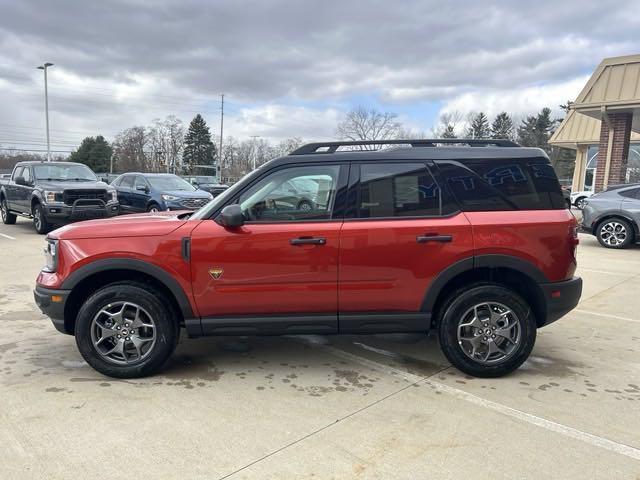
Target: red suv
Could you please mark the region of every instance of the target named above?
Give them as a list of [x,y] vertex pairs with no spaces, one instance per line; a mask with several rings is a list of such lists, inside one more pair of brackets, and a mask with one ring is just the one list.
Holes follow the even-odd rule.
[[[388,141],[376,150],[376,142],[333,142],[307,145],[250,173],[199,211],[133,215],[69,225],[48,234],[45,265],[36,282],[35,301],[59,331],[75,336],[81,355],[97,370],[112,377],[137,377],[155,373],[172,354],[183,326],[190,337],[209,335],[354,334],[437,331],[442,349],[453,365],[472,376],[493,377],[511,372],[524,362],[534,346],[536,330],[558,319],[575,307],[581,295],[582,280],[573,276],[576,268],[577,225],[567,208],[556,176],[544,151],[501,140],[437,140]],[[314,199],[302,209],[295,195]],[[305,184],[305,190],[286,190],[290,184]],[[277,191],[287,199],[279,202]]]

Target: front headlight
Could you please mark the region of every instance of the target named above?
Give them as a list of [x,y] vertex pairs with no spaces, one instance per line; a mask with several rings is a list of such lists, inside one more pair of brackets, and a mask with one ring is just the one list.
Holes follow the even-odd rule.
[[162,194],[161,197],[164,201],[174,201],[179,200],[180,197],[172,195],[164,194]]
[[56,272],[58,264],[58,240],[50,239],[46,239],[47,244],[44,249],[45,265],[42,270],[49,273],[53,273]]
[[118,200],[117,191],[118,190],[112,189],[114,190],[109,190],[108,192],[110,195],[110,201],[115,202]]
[[43,193],[44,199],[46,203],[59,203],[63,201],[62,195],[64,194],[60,191],[44,191]]

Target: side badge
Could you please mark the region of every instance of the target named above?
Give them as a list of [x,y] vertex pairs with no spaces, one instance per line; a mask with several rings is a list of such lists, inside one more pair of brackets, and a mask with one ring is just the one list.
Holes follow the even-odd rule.
[[214,267],[209,269],[209,273],[211,277],[215,280],[216,280],[220,279],[224,272],[223,268],[219,267]]

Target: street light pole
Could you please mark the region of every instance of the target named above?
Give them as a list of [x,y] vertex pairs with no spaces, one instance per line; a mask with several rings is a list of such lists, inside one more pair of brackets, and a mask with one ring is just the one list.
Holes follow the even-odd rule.
[[47,72],[47,68],[54,65],[51,63],[47,62],[42,65],[36,68],[40,69],[44,71],[44,77],[45,99],[45,107],[46,127],[47,149],[47,161],[51,162],[50,141],[49,121],[48,102],[48,91]]
[[252,138],[252,170],[255,170],[256,168],[257,152],[255,151],[256,149],[256,139],[258,138],[262,138],[258,135],[253,135],[249,137]]

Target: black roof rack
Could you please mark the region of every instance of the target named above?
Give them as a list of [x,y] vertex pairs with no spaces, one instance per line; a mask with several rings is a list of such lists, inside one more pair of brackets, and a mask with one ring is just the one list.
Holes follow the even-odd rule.
[[[355,141],[340,141],[309,143],[291,152],[289,155],[322,154],[328,154],[335,153],[339,147],[346,146],[385,145],[409,145],[412,147],[436,147],[443,144],[456,145],[467,145],[471,147],[482,146],[511,147],[520,147],[520,145],[510,140],[502,139],[467,139],[447,138],[445,139],[425,139],[403,140],[377,140]],[[365,151],[373,151],[371,150],[362,150]]]

